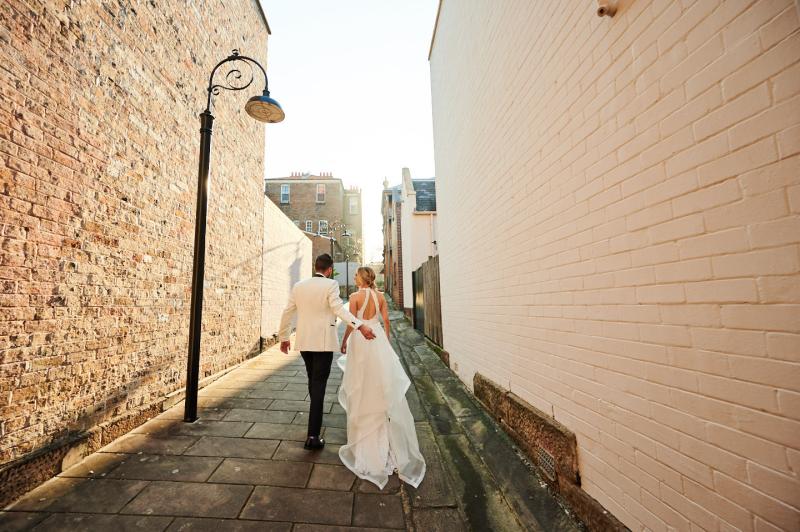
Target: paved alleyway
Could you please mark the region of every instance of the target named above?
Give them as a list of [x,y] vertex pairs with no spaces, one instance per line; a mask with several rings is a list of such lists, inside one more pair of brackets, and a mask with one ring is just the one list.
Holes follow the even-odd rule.
[[193,424],[182,423],[182,403],[124,436],[32,492],[0,514],[0,530],[148,530],[271,531],[328,532],[402,529],[424,531],[576,530],[576,526],[516,454],[511,442],[480,409],[476,402],[399,312],[392,312],[395,345],[415,384],[408,396],[416,421],[421,447],[428,464],[427,476],[418,490],[400,485],[395,476],[383,492],[354,476],[338,462],[337,447],[346,441],[346,417],[335,399],[342,373],[334,367],[328,386],[324,435],[328,443],[324,451],[311,453],[303,450],[308,402],[304,368],[300,356],[284,356],[275,346],[201,391],[201,420]]

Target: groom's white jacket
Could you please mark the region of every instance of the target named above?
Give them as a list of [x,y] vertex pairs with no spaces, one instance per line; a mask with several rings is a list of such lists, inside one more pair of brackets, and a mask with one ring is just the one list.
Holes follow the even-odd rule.
[[315,275],[314,277],[298,282],[293,286],[287,305],[282,314],[279,330],[279,341],[289,340],[294,316],[297,315],[295,350],[304,351],[338,351],[340,347],[337,329],[337,316],[357,329],[362,323],[345,308],[342,300],[339,296],[339,284],[334,280]]

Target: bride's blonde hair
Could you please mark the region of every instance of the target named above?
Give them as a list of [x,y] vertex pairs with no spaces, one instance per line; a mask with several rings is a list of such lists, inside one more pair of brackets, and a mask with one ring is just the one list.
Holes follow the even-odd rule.
[[366,267],[359,267],[356,273],[357,277],[362,281],[363,286],[374,289],[376,288],[375,283],[376,274],[372,268],[364,266]]

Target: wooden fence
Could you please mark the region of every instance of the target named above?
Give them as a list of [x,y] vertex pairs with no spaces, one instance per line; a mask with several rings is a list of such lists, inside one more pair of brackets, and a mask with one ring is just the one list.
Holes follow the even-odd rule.
[[439,275],[439,256],[431,257],[412,274],[413,294],[413,317],[414,327],[440,347],[443,342],[442,334],[441,303]]

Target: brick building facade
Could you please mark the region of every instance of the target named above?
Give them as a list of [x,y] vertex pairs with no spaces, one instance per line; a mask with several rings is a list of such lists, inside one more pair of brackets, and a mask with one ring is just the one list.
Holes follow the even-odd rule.
[[401,308],[404,297],[402,261],[402,205],[400,201],[400,186],[388,187],[388,181],[385,181],[382,197],[382,205],[384,248],[383,254],[384,262],[384,276],[385,290]]
[[556,456],[555,485],[588,517],[603,518],[603,511],[578,495],[588,495],[632,530],[800,530],[800,116],[800,3],[790,0],[619,1],[615,17],[597,17],[597,2],[577,0],[559,2],[442,0],[430,56],[437,189],[444,343],[454,370],[492,409],[546,473],[549,452]]
[[[359,188],[345,188],[340,178],[334,178],[329,172],[318,175],[297,172],[286,178],[273,178],[265,180],[265,194],[291,219],[303,230],[309,233],[317,233],[335,238],[333,259],[342,262],[346,253],[352,262],[363,262],[362,196]],[[331,240],[324,238],[318,238],[311,235],[314,256],[324,253],[331,253]],[[346,230],[353,236],[347,237],[342,236]]]
[[[203,2],[202,15],[178,2],[115,4],[100,9],[95,2],[26,1],[8,0],[0,4],[0,335],[0,499],[58,473],[71,443],[82,442],[78,455],[97,448],[158,411],[165,396],[185,386],[199,135],[198,113],[205,107],[208,76],[214,65],[236,48],[266,64],[267,22],[256,0],[241,1],[234,10],[220,0]],[[224,92],[216,98],[209,200],[201,377],[213,374],[254,354],[260,344],[264,126],[252,120],[242,108],[251,94]]]

